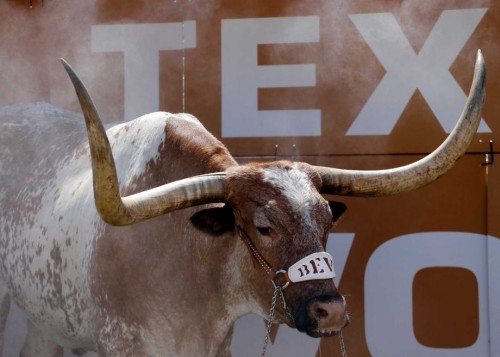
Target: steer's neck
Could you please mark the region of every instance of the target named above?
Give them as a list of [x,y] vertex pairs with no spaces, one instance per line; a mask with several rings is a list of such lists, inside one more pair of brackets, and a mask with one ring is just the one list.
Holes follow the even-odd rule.
[[250,259],[243,245],[232,234],[216,237],[209,236],[198,231],[188,222],[195,209],[187,209],[125,228],[107,226],[105,234],[96,242],[93,264],[94,274],[99,276],[92,287],[93,298],[99,300],[107,314],[119,317],[126,324],[137,326],[142,331],[137,341],[138,347],[151,355],[164,355],[166,350],[173,355],[228,356],[232,327],[237,318],[254,310],[255,304],[251,303],[240,267],[243,259]]

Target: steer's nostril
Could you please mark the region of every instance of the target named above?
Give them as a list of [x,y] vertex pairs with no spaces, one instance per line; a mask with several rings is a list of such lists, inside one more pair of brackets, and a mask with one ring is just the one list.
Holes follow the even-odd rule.
[[317,329],[325,331],[338,331],[346,325],[347,318],[345,309],[346,307],[343,299],[329,299],[320,298],[314,299],[308,304],[307,310],[309,318],[313,320],[316,325]]
[[322,307],[320,303],[315,302],[315,303],[312,304],[312,309],[314,317],[319,318],[324,318],[328,317],[329,314],[327,310]]

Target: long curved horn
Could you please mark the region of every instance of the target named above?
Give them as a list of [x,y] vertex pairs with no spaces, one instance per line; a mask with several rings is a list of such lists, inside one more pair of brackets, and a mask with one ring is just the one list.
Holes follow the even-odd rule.
[[222,173],[207,174],[184,179],[167,184],[126,197],[121,197],[119,187],[116,169],[110,145],[104,128],[91,98],[86,88],[75,72],[65,60],[61,60],[75,88],[85,119],[92,160],[94,195],[96,207],[103,220],[112,225],[129,225],[176,210],[206,203],[219,202],[225,202],[227,195],[227,188],[226,175]]
[[473,81],[467,102],[458,122],[446,140],[434,151],[420,160],[411,164],[397,168],[382,170],[346,170],[315,166],[323,181],[321,192],[331,194],[351,196],[386,196],[411,191],[430,183],[446,172],[454,165],[456,160],[464,154],[477,130],[481,117],[481,113],[484,101],[486,73],[484,61],[481,51],[477,52]]

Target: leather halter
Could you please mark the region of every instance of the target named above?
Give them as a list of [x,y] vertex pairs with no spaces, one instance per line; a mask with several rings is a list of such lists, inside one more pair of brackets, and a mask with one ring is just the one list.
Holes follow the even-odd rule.
[[275,287],[279,287],[283,290],[290,284],[290,280],[287,271],[283,269],[279,269],[275,273],[269,264],[266,260],[260,253],[253,243],[243,230],[238,226],[238,232],[240,237],[247,247],[252,255],[266,273],[272,282]]

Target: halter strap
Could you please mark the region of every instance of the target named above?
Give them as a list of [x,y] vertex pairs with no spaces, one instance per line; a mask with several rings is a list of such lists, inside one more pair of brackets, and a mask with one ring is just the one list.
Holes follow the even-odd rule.
[[[253,243],[243,230],[238,226],[238,232],[240,237],[247,247],[254,258],[259,264],[267,274],[274,285],[281,287],[282,290],[288,286],[290,282],[287,271],[283,269],[279,269],[275,273],[269,264],[263,256],[262,256]],[[283,276],[283,278],[280,277]]]

